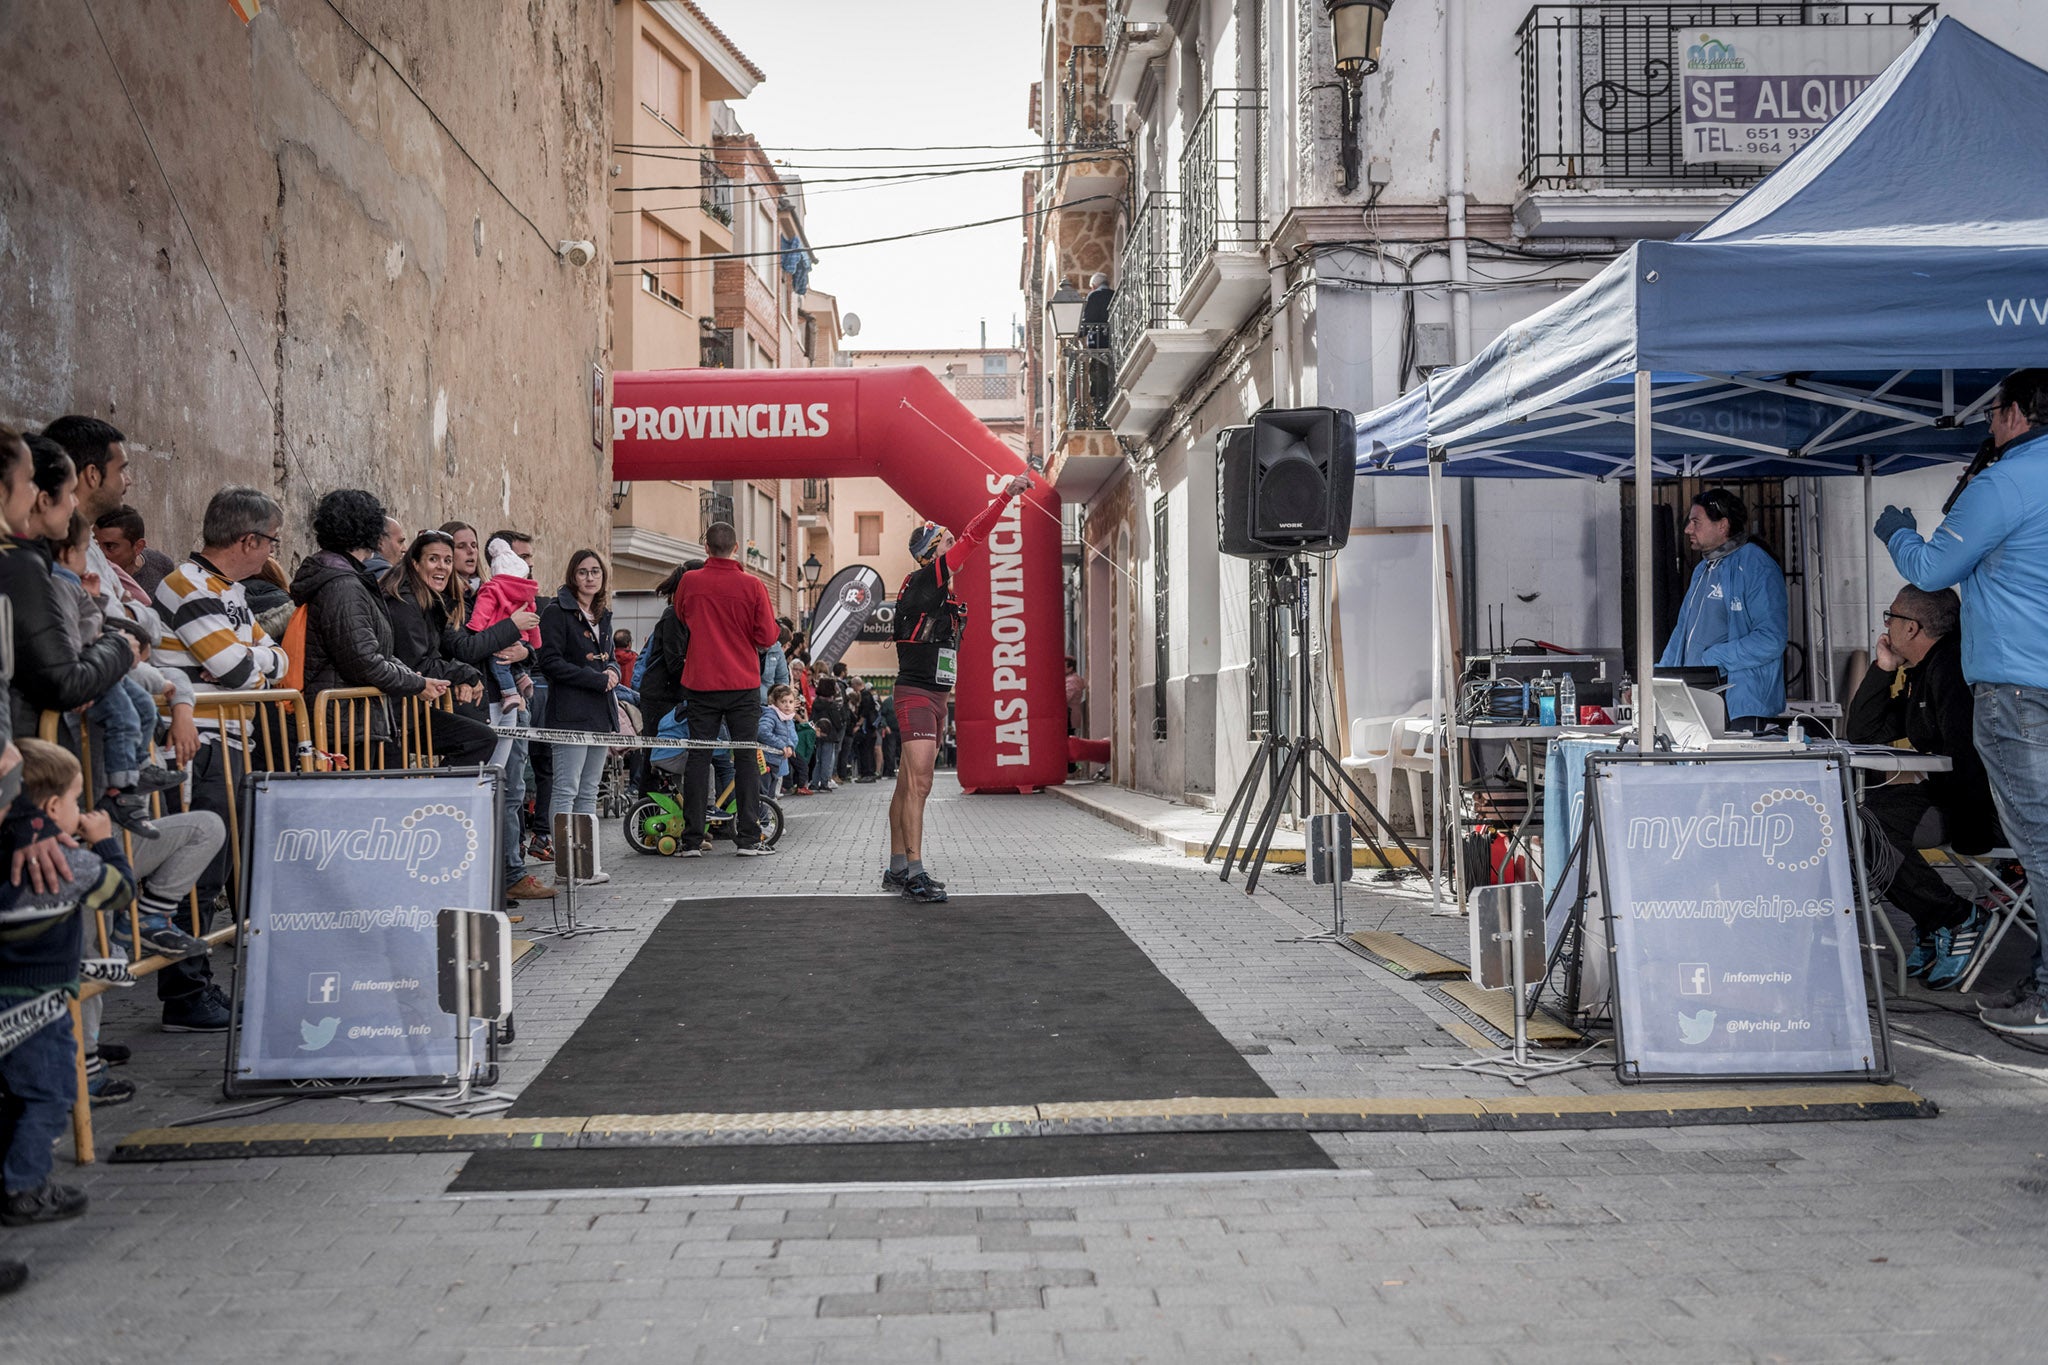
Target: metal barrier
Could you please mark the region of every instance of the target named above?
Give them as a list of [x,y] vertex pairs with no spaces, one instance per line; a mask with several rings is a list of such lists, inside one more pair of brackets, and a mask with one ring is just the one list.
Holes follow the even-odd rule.
[[[453,709],[452,690],[433,702],[420,695],[392,698],[375,688],[346,688],[321,691],[314,700],[313,741],[321,767],[361,771],[379,768],[409,769],[437,767],[438,761],[432,737],[432,712]],[[382,708],[395,754],[379,753],[373,738],[377,709]]]
[[[261,691],[207,691],[194,694],[194,720],[217,729],[230,862],[230,880],[238,921],[207,933],[196,886],[189,897],[192,933],[214,947],[237,938],[243,885],[237,785],[248,771],[277,771],[293,765],[311,769],[311,754],[303,752],[303,697],[296,691],[277,689]],[[71,1007],[77,1056],[78,1086],[73,1115],[74,1157],[78,1165],[92,1164],[95,1157],[81,1004],[112,988],[104,981],[85,981]],[[43,712],[39,720],[38,736],[49,743],[63,744],[63,713]],[[155,955],[133,959],[128,970],[137,980],[152,976],[171,965],[171,959]],[[80,722],[77,747],[82,768],[92,773],[92,749],[89,726]],[[110,956],[110,931],[104,913],[94,916],[99,956]],[[139,946],[139,904],[130,901],[127,943]],[[97,795],[88,779],[85,804],[89,809]],[[162,814],[160,799],[152,798],[156,814]],[[124,841],[132,858],[132,840],[124,833]]]

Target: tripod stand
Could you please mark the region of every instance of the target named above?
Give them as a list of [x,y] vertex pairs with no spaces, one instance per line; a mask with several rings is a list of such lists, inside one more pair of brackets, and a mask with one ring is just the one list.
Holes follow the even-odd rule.
[[[1296,704],[1296,734],[1264,734],[1252,762],[1204,855],[1205,864],[1213,862],[1228,830],[1232,832],[1219,879],[1228,883],[1233,868],[1246,873],[1245,892],[1255,892],[1284,808],[1299,781],[1298,813],[1305,819],[1311,810],[1312,791],[1319,791],[1337,809],[1346,804],[1339,785],[1366,817],[1358,830],[1383,866],[1390,865],[1375,830],[1383,831],[1408,860],[1407,872],[1420,871],[1420,860],[1341,765],[1337,756],[1314,734],[1309,578],[1306,564],[1299,558],[1265,560],[1273,602],[1291,600],[1298,648],[1299,671]],[[1261,806],[1256,799],[1262,780],[1268,786]],[[1243,842],[1248,823],[1252,830],[1252,843]]]

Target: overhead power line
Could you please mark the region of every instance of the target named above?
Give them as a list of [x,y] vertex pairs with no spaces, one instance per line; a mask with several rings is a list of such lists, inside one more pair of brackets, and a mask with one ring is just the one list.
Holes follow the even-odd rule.
[[[894,242],[1020,221],[1037,216],[1050,210],[1032,210],[1026,212],[962,223],[938,226],[878,237],[828,245],[814,245],[807,248],[812,254]],[[648,265],[681,264],[780,257],[784,253],[779,250],[748,252],[709,253],[693,256],[671,256],[632,258],[613,262],[614,267],[635,267]],[[1067,208],[1098,201],[1118,201],[1119,195],[1101,194],[1064,202],[1059,208]]]

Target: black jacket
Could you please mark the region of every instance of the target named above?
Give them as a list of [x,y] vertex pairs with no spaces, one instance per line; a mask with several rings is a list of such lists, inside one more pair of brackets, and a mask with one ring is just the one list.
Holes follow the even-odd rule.
[[678,619],[672,604],[660,616],[643,651],[645,666],[639,691],[644,732],[651,736],[656,734],[660,721],[685,699],[680,679],[689,641],[689,629]]
[[71,635],[51,572],[51,560],[42,541],[0,536],[0,593],[9,599],[13,612],[14,675],[9,689],[14,735],[32,737],[37,734],[41,711],[69,711],[104,696],[127,673],[133,662],[132,651],[117,632],[109,632],[74,653]]
[[[424,624],[435,636],[439,656],[444,660],[469,666],[484,685],[484,699],[474,703],[456,703],[454,710],[481,722],[488,721],[488,706],[498,690],[489,675],[492,655],[519,641],[519,629],[508,619],[479,631],[470,630],[465,623],[466,611],[457,612],[458,602],[451,596],[444,596],[430,602],[424,613]],[[523,662],[509,666],[516,670],[525,667]]]
[[[393,625],[381,602],[382,595],[370,573],[353,558],[325,550],[302,562],[293,578],[291,596],[307,613],[303,689],[311,699],[331,689],[369,687],[395,697],[415,696],[424,690],[426,678],[396,658]],[[383,707],[373,707],[372,735],[387,739],[390,733]]]
[[837,743],[845,738],[850,717],[844,697],[844,686],[835,679],[827,678],[818,684],[810,713],[813,725],[820,741]]
[[1959,633],[1938,640],[1921,662],[1905,669],[1905,686],[1892,696],[1894,673],[1872,666],[1850,704],[1844,736],[1853,744],[1887,744],[1904,738],[1916,752],[1950,757],[1952,772],[1926,774],[1927,794],[1944,817],[1950,841],[1960,853],[1979,853],[2004,843],[1985,769],[1973,742],[1974,698],[1962,671]]
[[612,613],[607,609],[593,626],[578,607],[573,592],[566,587],[541,607],[539,667],[549,684],[546,718],[548,728],[609,733],[618,732],[616,699],[605,686],[605,671],[617,669],[612,643]]
[[504,649],[517,640],[520,632],[509,618],[477,632],[451,622],[449,604],[436,599],[423,609],[408,592],[384,593],[383,603],[393,631],[394,655],[408,667],[426,677],[444,679],[459,687],[483,682],[482,667],[496,651]]

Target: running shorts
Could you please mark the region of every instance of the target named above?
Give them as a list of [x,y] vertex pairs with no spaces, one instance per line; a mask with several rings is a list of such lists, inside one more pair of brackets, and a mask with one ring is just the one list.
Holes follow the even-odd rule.
[[897,681],[894,691],[894,708],[902,741],[907,742],[917,740],[940,741],[944,732],[949,694]]

